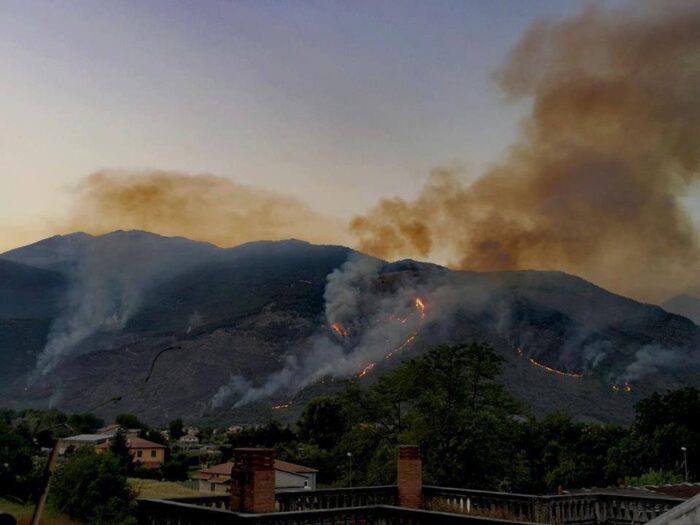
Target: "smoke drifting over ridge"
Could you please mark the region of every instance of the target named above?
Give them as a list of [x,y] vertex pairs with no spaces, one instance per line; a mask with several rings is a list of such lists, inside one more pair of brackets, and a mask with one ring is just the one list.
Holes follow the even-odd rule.
[[[434,296],[441,294],[439,279],[420,284],[404,282],[393,291],[381,291],[377,288],[384,262],[366,256],[352,255],[348,261],[328,275],[324,294],[326,326],[312,337],[310,349],[299,357],[291,356],[287,358],[282,368],[267,377],[262,384],[256,385],[241,376],[233,376],[228,383],[219,388],[210,402],[211,407],[219,408],[230,402],[235,402],[234,407],[242,406],[259,400],[281,395],[293,395],[309,385],[326,377],[341,378],[356,376],[364,369],[370,369],[401,351],[407,334],[415,329],[415,323],[422,323],[423,314],[416,314],[415,297],[428,293]],[[332,323],[340,323],[348,329],[344,336],[327,329]],[[447,323],[448,313],[442,312],[443,321]]]
[[82,230],[96,235],[117,230],[144,230],[168,236],[182,236],[226,247],[259,240],[281,240],[295,237],[318,243],[340,243],[347,240],[343,221],[317,213],[295,198],[236,183],[227,179],[206,175],[194,175],[163,171],[131,171],[105,170],[85,178],[79,185],[77,198],[65,229],[69,231]]
[[679,202],[700,175],[700,3],[686,0],[671,2],[638,1],[616,10],[594,5],[566,20],[540,20],[529,29],[495,77],[509,98],[532,100],[532,111],[522,124],[521,137],[503,160],[470,185],[463,182],[454,171],[436,171],[415,200],[387,199],[350,224],[362,251],[385,258],[448,254],[451,266],[472,270],[557,269],[581,275],[607,288],[650,301],[695,285],[700,252],[697,232]]

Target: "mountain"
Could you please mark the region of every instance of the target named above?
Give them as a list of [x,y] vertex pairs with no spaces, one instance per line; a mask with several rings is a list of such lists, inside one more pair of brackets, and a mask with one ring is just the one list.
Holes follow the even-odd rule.
[[[634,403],[655,390],[700,384],[697,350],[700,346],[700,328],[685,318],[611,293],[577,277],[558,272],[455,272],[435,265],[408,261],[390,263],[362,257],[346,247],[313,245],[302,241],[254,242],[227,250],[181,238],[166,238],[144,232],[117,232],[95,238],[81,234],[57,237],[0,255],[0,370],[0,398],[7,407],[55,406],[69,412],[96,409],[106,417],[130,411],[155,424],[182,417],[189,421],[246,422],[294,418],[312,395],[337,391],[348,378],[370,382],[402,361],[442,344],[476,340],[490,342],[505,359],[503,378],[508,389],[540,416],[559,409],[581,420],[629,422]],[[344,338],[330,330],[329,321],[342,320],[347,334]],[[365,379],[356,379],[359,367],[373,363]],[[271,405],[284,405],[292,399],[292,408],[271,412]],[[235,407],[242,395],[249,395],[251,401]]]
[[668,312],[683,316],[691,320],[696,324],[700,325],[700,298],[690,295],[682,294],[672,298],[661,304],[661,307]]

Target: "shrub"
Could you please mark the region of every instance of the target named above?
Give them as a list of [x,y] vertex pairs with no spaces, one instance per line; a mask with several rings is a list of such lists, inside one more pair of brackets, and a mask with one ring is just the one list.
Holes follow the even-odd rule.
[[662,470],[650,470],[650,471],[639,476],[625,478],[624,482],[625,486],[654,486],[670,484],[677,484],[683,482],[683,478],[680,474]]
[[134,524],[135,520],[133,516],[135,494],[131,490],[116,458],[109,452],[99,454],[89,448],[80,448],[60,466],[52,477],[49,498],[54,507],[71,518],[95,525]]

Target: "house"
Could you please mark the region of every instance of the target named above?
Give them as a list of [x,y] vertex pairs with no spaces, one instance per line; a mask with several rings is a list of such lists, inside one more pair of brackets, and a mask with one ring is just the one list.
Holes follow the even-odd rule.
[[[274,460],[275,480],[275,490],[315,490],[317,470],[309,467],[278,460]],[[230,488],[231,473],[233,466],[233,462],[228,462],[200,470],[194,478],[199,480],[199,491],[225,494],[229,492]]]
[[58,441],[58,454],[61,455],[65,454],[67,450],[86,446],[95,447],[109,442],[114,437],[114,433],[101,433],[99,434],[81,434],[63,438]]
[[137,428],[135,429],[125,429],[120,425],[116,424],[112,424],[101,428],[97,430],[97,434],[109,434],[113,435],[117,433],[118,430],[122,429],[127,437],[136,437],[140,434],[141,430]]
[[188,445],[194,445],[199,444],[200,440],[195,434],[186,434],[179,438],[178,443]]
[[[146,468],[158,468],[162,466],[165,460],[165,446],[160,444],[137,437],[130,437],[126,439],[127,445],[131,453],[133,463],[138,464]],[[109,449],[111,443],[109,441],[100,444],[95,447],[98,452]]]

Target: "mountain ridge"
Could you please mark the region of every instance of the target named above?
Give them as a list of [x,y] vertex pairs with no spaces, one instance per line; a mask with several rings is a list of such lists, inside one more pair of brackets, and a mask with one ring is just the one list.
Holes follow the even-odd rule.
[[[356,371],[341,368],[361,350],[376,356],[386,352],[379,343],[363,347],[360,340],[374,330],[391,339],[400,330],[384,316],[405,307],[406,300],[420,293],[428,304],[425,325],[398,357],[378,362],[370,381],[405,358],[416,356],[434,346],[476,340],[490,342],[505,359],[504,380],[508,389],[540,415],[560,410],[585,420],[626,422],[631,416],[633,403],[653,390],[700,383],[697,365],[674,366],[672,359],[685,363],[700,345],[700,328],[687,319],[607,291],[583,279],[561,272],[456,272],[440,266],[408,260],[389,263],[373,259],[369,265],[375,273],[363,277],[364,292],[355,314],[348,318],[355,336],[339,342],[328,330],[329,282],[352,275],[349,264],[369,260],[343,246],[320,246],[297,240],[252,242],[231,249],[137,232],[117,232],[112,236],[90,237],[108,256],[85,249],[77,261],[66,264],[68,249],[36,255],[36,245],[23,254],[22,249],[9,252],[15,261],[28,253],[55,271],[22,265],[23,272],[49,272],[63,283],[60,313],[46,310],[40,318],[0,316],[0,360],[12,364],[0,378],[0,396],[13,407],[53,405],[71,411],[88,409],[103,400],[122,395],[121,405],[101,409],[104,415],[130,410],[155,423],[182,416],[190,420],[255,422],[271,417],[270,406],[290,397],[296,399],[293,409],[273,416],[290,419],[313,393],[332,392]],[[235,398],[216,408],[211,401],[236,377],[260,388],[291,363],[307,360],[321,340],[330,360],[320,364],[346,371],[324,382],[313,381],[298,393],[278,390],[248,406],[234,408]],[[44,360],[51,372],[30,383],[36,361],[53,348],[52,359]],[[583,372],[583,378],[560,377],[533,364],[530,359],[556,369]],[[171,346],[158,360],[148,384],[142,383],[155,355]],[[632,393],[612,391],[613,384],[632,381]],[[72,344],[61,346],[54,342],[62,329]],[[311,372],[301,367],[294,372],[299,383]],[[7,264],[4,253],[0,257],[0,287]],[[370,311],[378,305],[390,305],[378,315]],[[84,321],[77,338],[69,331]],[[360,289],[349,283],[342,292]],[[21,298],[21,294],[8,288],[7,294]],[[5,281],[20,283],[7,272]]]

